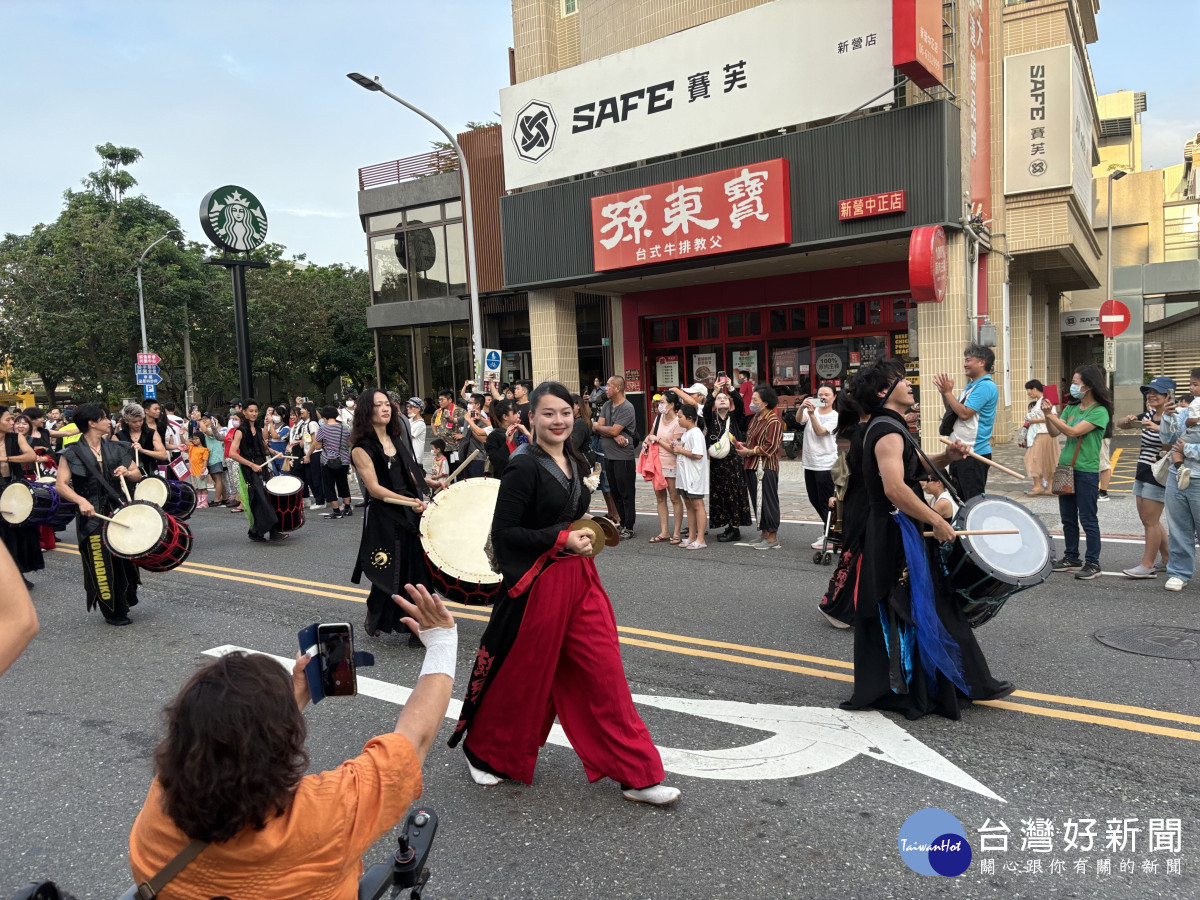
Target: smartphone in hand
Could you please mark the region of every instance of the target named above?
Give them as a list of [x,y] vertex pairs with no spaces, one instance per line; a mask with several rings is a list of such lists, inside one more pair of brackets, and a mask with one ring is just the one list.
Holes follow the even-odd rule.
[[352,633],[350,623],[327,623],[317,625],[317,649],[323,689],[326,696],[354,696],[356,692],[356,679]]

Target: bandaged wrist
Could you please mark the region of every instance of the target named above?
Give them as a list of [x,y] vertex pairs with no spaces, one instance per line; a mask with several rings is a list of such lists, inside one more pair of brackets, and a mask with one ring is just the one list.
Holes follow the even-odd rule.
[[457,625],[447,627],[439,627],[420,630],[418,636],[425,647],[426,651],[420,675],[439,674],[447,675],[453,680],[455,676],[458,644]]

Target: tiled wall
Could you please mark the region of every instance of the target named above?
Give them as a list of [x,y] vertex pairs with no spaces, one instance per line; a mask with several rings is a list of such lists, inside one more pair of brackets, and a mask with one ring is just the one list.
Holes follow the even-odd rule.
[[574,293],[568,290],[529,291],[528,299],[534,384],[546,380],[555,380],[572,387],[579,384],[578,345]]
[[558,31],[557,22],[560,7],[559,0],[513,0],[512,5],[514,51],[517,82],[523,82],[558,70]]

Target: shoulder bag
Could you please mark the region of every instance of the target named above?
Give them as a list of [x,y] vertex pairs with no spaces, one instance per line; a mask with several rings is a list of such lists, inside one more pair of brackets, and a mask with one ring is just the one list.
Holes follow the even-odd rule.
[[1056,495],[1071,495],[1075,493],[1074,484],[1074,467],[1081,448],[1082,441],[1086,434],[1076,439],[1077,443],[1070,465],[1057,465],[1053,473],[1051,485],[1051,492]]
[[154,900],[158,893],[199,855],[208,845],[207,841],[195,839],[186,846],[153,877],[138,886],[134,896],[138,900]]
[[722,435],[708,449],[709,456],[714,459],[724,459],[728,457],[732,447],[732,438],[731,433],[732,417],[727,417],[726,427]]

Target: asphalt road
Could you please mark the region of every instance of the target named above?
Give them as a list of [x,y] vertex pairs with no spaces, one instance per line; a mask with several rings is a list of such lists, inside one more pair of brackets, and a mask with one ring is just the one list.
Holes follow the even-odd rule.
[[[860,746],[835,711],[850,689],[853,634],[830,628],[815,608],[830,570],[811,564],[812,524],[783,525],[784,552],[763,553],[727,545],[690,553],[645,542],[655,531],[643,521],[637,539],[602,554],[598,564],[616,609],[631,689],[650,700],[639,707],[659,746],[695,751],[731,750],[716,777],[668,773],[684,797],[665,811],[625,802],[612,783],[587,784],[579,761],[566,746],[544,748],[534,784],[480,788],[469,781],[463,756],[438,742],[426,762],[424,801],[441,814],[427,897],[483,898],[674,897],[1200,897],[1200,804],[1195,787],[1200,750],[1200,700],[1196,663],[1132,655],[1104,647],[1092,635],[1103,626],[1151,624],[1197,628],[1197,587],[1172,595],[1157,584],[1107,576],[1089,583],[1060,576],[1015,598],[977,633],[995,675],[1015,681],[1020,691],[1001,705],[972,707],[959,723],[932,717],[913,722],[869,712],[855,722],[879,738],[839,757],[831,745]],[[362,622],[364,593],[347,580],[362,521],[311,521],[285,545],[263,546],[246,541],[243,520],[218,509],[194,515],[195,550],[184,569],[146,577],[132,627],[113,629],[84,611],[78,558],[65,543],[35,578],[41,635],[4,678],[0,709],[0,897],[38,876],[50,876],[80,897],[116,898],[128,887],[127,834],[147,791],[162,708],[209,649],[230,644],[283,656],[295,653],[297,629],[315,620]],[[308,708],[312,770],[332,768],[393,725],[398,708],[387,700],[361,696]],[[976,857],[965,874],[955,879],[921,876],[906,868],[896,848],[900,827],[911,814],[929,806],[948,810],[962,822]],[[398,636],[375,640],[360,634],[360,647],[376,652],[377,666],[360,674],[396,685],[413,685],[421,657]],[[460,609],[460,673],[468,669],[487,611]],[[1063,830],[1067,819],[1098,819],[1094,849],[1065,851]],[[1050,853],[1022,849],[1022,821],[1042,818],[1054,825]],[[1180,850],[1150,850],[1150,819],[1180,819]],[[1104,847],[1108,819],[1136,819],[1136,847],[1114,852]],[[1101,563],[1110,573],[1136,563],[1140,546],[1109,541]],[[1008,852],[983,851],[978,830],[986,821],[1009,828]],[[388,857],[390,837],[367,857],[368,864]]]

